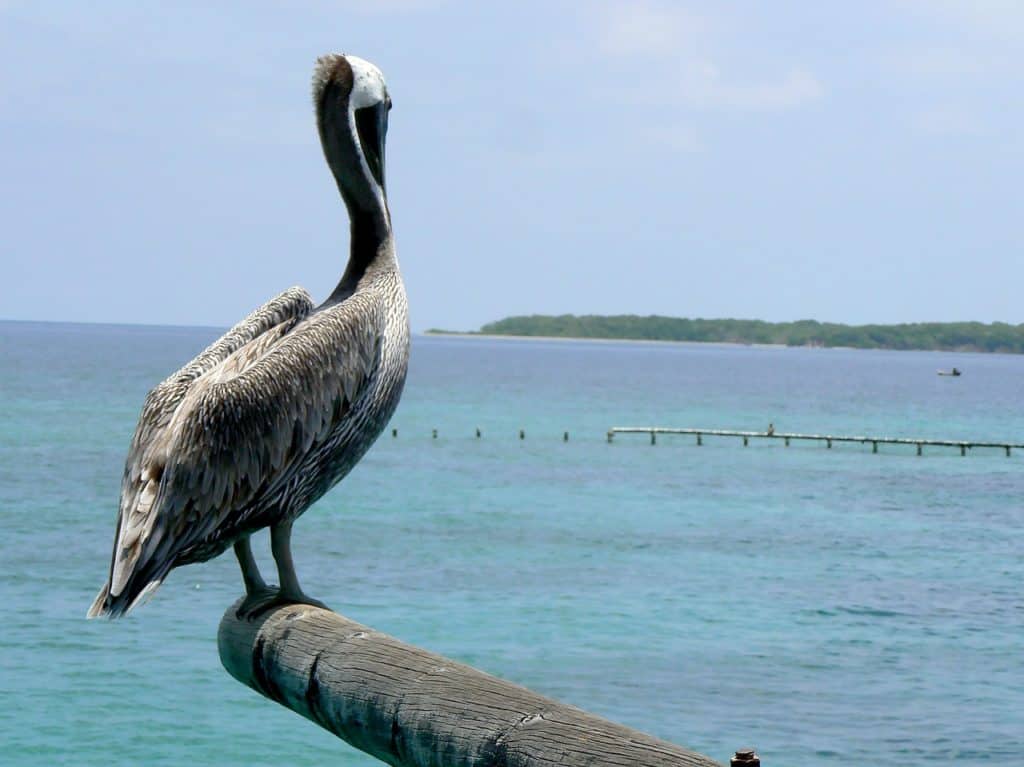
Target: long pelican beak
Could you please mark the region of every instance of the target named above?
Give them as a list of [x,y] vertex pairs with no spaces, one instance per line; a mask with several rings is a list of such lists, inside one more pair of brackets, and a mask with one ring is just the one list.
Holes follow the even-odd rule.
[[390,104],[390,100],[365,108],[355,110],[355,121],[362,151],[368,166],[374,178],[386,194],[384,167],[385,143]]

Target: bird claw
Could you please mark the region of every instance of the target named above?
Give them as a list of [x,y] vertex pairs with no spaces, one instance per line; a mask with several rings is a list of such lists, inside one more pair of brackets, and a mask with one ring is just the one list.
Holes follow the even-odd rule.
[[287,593],[276,587],[268,586],[248,593],[245,598],[236,610],[236,617],[240,620],[253,621],[271,609],[292,604],[304,604],[327,610],[331,609],[327,605],[320,601],[307,596],[301,592],[294,594]]

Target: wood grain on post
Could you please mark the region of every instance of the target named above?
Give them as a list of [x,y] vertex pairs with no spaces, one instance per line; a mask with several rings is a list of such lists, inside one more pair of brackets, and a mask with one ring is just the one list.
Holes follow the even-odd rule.
[[543,696],[454,661],[407,644],[330,611],[300,604],[274,608],[250,623],[235,616],[236,604],[225,613],[218,632],[219,655],[227,671],[242,683],[324,727],[348,743],[389,764],[404,767],[542,767],[551,766],[626,767],[722,767],[714,760]]

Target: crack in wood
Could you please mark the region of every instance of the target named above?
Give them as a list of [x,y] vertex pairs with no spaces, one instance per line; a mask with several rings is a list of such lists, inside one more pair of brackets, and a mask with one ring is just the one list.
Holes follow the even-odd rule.
[[284,698],[273,678],[272,668],[265,662],[266,638],[264,632],[258,631],[252,654],[252,661],[253,677],[259,691],[267,697],[279,703],[284,704]]
[[317,724],[333,732],[332,723],[325,717],[325,713],[322,708],[322,701],[318,671],[320,660],[327,648],[316,653],[310,670],[304,697],[309,714]]

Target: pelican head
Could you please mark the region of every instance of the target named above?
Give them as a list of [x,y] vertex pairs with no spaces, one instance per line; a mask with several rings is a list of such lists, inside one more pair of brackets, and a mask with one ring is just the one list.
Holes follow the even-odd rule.
[[326,158],[353,218],[363,215],[380,216],[388,220],[384,174],[384,148],[391,100],[382,74],[374,64],[352,55],[331,54],[318,58],[313,79],[313,95],[320,135]]

